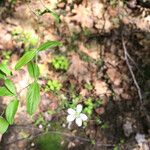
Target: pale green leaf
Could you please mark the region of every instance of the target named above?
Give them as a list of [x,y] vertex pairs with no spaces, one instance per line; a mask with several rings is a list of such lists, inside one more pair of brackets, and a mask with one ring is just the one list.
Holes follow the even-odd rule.
[[27,92],[27,111],[30,115],[34,115],[33,114],[36,110],[39,104],[40,100],[40,88],[38,83],[36,82],[34,82],[31,84],[30,85]]
[[40,72],[38,65],[32,62],[29,62],[28,65],[28,71],[31,77],[35,78],[39,78]]
[[6,64],[2,63],[0,65],[0,71],[9,76],[13,75],[12,74],[12,73]]
[[6,109],[6,118],[8,122],[10,125],[13,124],[14,120],[14,117],[17,111],[19,102],[16,98],[16,100],[12,100],[8,105]]
[[13,96],[15,95],[11,92],[5,87],[0,87],[0,96]]
[[0,134],[4,134],[7,130],[9,125],[8,123],[4,118],[0,117]]
[[8,79],[5,80],[5,85],[10,92],[14,94],[16,94],[15,86],[14,85],[12,81]]
[[33,51],[29,51],[24,54],[20,59],[17,64],[16,63],[15,70],[21,69],[20,68],[25,65],[35,57],[37,51],[35,50],[31,50]]
[[62,43],[58,41],[48,41],[40,45],[38,49],[36,50],[40,51],[43,51],[48,49],[54,47],[62,45]]

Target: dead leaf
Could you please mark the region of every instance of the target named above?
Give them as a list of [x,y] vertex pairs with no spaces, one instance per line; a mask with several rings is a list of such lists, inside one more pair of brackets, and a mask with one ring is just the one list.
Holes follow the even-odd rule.
[[74,54],[73,54],[71,58],[71,64],[69,70],[68,69],[68,74],[72,75],[80,82],[84,81],[89,82],[91,78],[91,76],[88,70],[88,64],[81,60],[78,55]]
[[85,46],[84,45],[84,44],[80,42],[79,45],[79,49],[83,52],[87,54],[87,55],[96,60],[100,58],[100,49],[99,45],[95,42],[93,42],[90,44],[90,48],[88,48]]
[[95,80],[95,82],[93,83],[95,91],[96,94],[99,95],[105,95],[106,94],[107,95],[111,93],[109,89],[108,88],[107,84],[103,81],[99,80]]
[[95,109],[96,113],[100,115],[104,113],[105,111],[104,107],[99,107],[101,108],[97,108]]
[[115,86],[119,86],[121,84],[122,80],[121,79],[121,75],[119,71],[118,72],[116,68],[109,68],[107,71],[107,75],[108,75],[111,81]]

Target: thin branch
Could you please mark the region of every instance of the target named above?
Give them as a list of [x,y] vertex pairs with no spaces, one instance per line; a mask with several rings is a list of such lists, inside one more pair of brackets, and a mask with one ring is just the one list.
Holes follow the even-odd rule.
[[139,68],[136,63],[132,58],[128,52],[127,51],[127,55],[129,59],[130,59],[137,69],[142,76],[144,76],[143,73]]
[[122,43],[124,51],[125,59],[126,63],[131,74],[133,80],[138,92],[139,97],[141,104],[143,104],[143,100],[141,92],[141,90],[136,79],[133,71],[131,66],[129,62],[129,58],[128,60],[129,56],[125,43],[123,36],[122,34]]

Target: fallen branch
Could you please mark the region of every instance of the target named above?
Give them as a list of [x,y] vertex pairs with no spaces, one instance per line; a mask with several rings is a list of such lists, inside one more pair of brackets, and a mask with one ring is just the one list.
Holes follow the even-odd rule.
[[129,59],[130,54],[129,56],[125,43],[123,36],[122,34],[122,43],[124,51],[125,59],[127,65],[130,72],[135,85],[137,89],[140,101],[141,104],[143,104],[143,98],[141,92],[141,90],[138,84],[133,71],[131,66],[129,62],[130,57]]

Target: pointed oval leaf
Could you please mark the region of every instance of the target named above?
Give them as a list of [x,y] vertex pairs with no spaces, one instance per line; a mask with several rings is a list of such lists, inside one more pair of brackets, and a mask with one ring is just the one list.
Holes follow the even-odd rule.
[[36,50],[31,50],[33,51],[29,51],[24,54],[20,59],[16,65],[15,68],[15,70],[19,70],[23,65],[25,65],[34,58],[36,54]]
[[8,79],[5,80],[5,85],[10,92],[14,94],[16,94],[15,86],[14,85],[12,81]]
[[12,73],[6,64],[2,63],[0,65],[0,71],[9,76],[13,75],[12,74]]
[[30,85],[27,92],[27,105],[26,103],[27,107],[27,111],[30,115],[34,115],[33,114],[36,110],[39,104],[40,100],[40,87],[38,83],[36,82],[34,82],[31,84]]
[[38,49],[36,50],[41,51],[43,51],[48,49],[49,48],[50,48],[62,45],[62,43],[58,41],[48,41],[40,45]]
[[7,130],[9,125],[8,123],[4,118],[0,117],[0,134],[4,134]]
[[28,71],[31,77],[35,78],[39,78],[40,72],[38,65],[32,62],[29,62],[28,65]]
[[5,75],[1,70],[0,73],[0,79],[5,79]]
[[0,96],[13,96],[15,95],[11,92],[5,87],[0,87]]
[[6,118],[7,120],[10,125],[13,124],[14,120],[14,117],[17,111],[19,102],[18,100],[12,100],[8,105],[6,109],[6,114],[5,112]]

